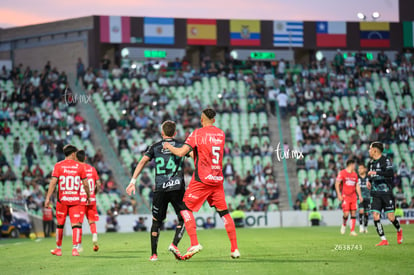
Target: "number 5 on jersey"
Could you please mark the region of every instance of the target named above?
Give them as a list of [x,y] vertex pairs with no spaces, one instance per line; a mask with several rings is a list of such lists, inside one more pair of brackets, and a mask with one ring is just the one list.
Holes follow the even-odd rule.
[[220,147],[218,146],[212,146],[212,152],[213,156],[212,161],[213,164],[219,164],[220,152]]

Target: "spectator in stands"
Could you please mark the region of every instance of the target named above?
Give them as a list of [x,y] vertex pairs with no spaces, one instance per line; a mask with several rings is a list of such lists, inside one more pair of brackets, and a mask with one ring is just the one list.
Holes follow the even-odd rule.
[[230,180],[230,177],[233,178],[235,170],[234,171],[234,167],[232,163],[231,162],[230,158],[228,158],[226,163],[223,167],[223,174],[227,179],[227,181]]
[[242,153],[238,143],[236,142],[233,147],[231,151],[231,155],[235,157],[241,156]]
[[252,149],[252,155],[253,157],[258,156],[260,157],[262,154],[261,150],[260,149],[260,148],[256,142],[254,146]]
[[203,226],[204,229],[211,229],[216,227],[214,226],[216,226],[211,217],[208,217],[204,223]]
[[398,177],[399,175],[402,179],[402,177],[406,177],[406,178],[410,179],[410,171],[409,171],[406,163],[405,160],[402,160],[398,168],[398,173],[397,171]]
[[28,146],[27,146],[25,154],[29,170],[30,169],[31,169],[32,164],[34,159],[37,159],[37,156],[34,150],[33,142],[29,142]]
[[9,164],[4,154],[3,155],[3,151],[0,150],[0,167],[2,167],[6,165],[7,166],[9,166]]
[[107,211],[107,215],[105,229],[106,227],[106,232],[117,232],[119,227],[118,224],[116,217],[116,216],[110,209],[108,210]]
[[277,99],[281,116],[284,120],[286,118],[287,112],[288,101],[288,97],[284,91],[282,91],[277,95]]
[[400,205],[402,209],[408,209],[409,207],[408,202],[407,204],[407,199],[404,197]]
[[146,218],[142,217],[139,217],[134,223],[133,229],[135,232],[146,231],[147,231],[147,225],[146,227],[145,222]]
[[398,186],[396,187],[397,189],[395,193],[395,198],[397,202],[402,202],[405,197],[405,195],[403,191],[401,186]]
[[242,152],[241,156],[243,157],[247,156],[251,156],[252,152],[251,151],[252,149],[248,141],[249,140],[245,140],[245,144],[241,147]]
[[146,171],[144,171],[140,179],[139,191],[141,195],[144,188],[151,188],[152,184],[151,183],[151,179]]

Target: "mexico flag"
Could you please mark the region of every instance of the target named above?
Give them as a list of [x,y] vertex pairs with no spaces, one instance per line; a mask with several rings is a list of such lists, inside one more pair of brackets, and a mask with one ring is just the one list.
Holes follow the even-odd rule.
[[103,43],[130,43],[131,36],[130,27],[130,17],[120,16],[100,16],[100,41]]

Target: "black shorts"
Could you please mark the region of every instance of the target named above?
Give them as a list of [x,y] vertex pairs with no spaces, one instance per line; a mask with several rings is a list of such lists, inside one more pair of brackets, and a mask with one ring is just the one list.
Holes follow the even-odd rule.
[[185,209],[185,205],[183,201],[183,198],[185,190],[176,190],[178,191],[162,192],[154,192],[153,198],[152,213],[153,217],[158,221],[163,222],[166,217],[169,202],[171,203],[176,213],[179,220],[183,220],[181,216],[180,211]]
[[371,212],[376,212],[381,213],[383,209],[385,213],[394,212],[395,210],[395,203],[394,196],[391,194],[386,194],[382,195],[377,195],[372,197],[371,200]]
[[362,203],[359,203],[358,208],[358,210],[364,210],[365,213],[367,213],[371,210],[371,206],[370,201],[372,199],[364,199]]

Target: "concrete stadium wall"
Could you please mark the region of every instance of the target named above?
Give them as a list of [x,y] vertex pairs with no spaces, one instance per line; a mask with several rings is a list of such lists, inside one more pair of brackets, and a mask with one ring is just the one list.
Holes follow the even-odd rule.
[[25,66],[30,65],[32,69],[37,69],[42,70],[47,61],[51,61],[52,67],[56,66],[60,71],[65,71],[67,74],[70,73],[76,74],[76,63],[79,56],[84,62],[88,59],[87,47],[84,42],[80,41],[68,43],[32,48],[16,49],[14,53],[14,57],[15,65],[22,63]]

